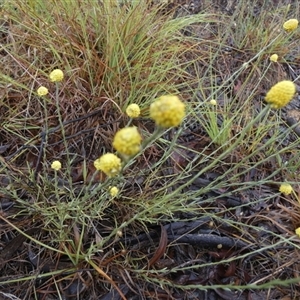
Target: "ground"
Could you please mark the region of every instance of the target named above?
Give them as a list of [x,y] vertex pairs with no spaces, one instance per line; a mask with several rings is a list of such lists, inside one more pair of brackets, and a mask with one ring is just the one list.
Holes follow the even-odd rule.
[[[299,28],[287,33],[282,26],[287,19],[299,19],[299,4],[293,1],[146,1],[57,1],[50,3],[17,0],[14,4],[4,1],[0,13],[0,53],[2,64],[0,81],[0,299],[242,299],[299,299],[299,240],[296,230],[300,226],[299,99],[298,92],[285,107],[275,109],[266,103],[265,96],[272,86],[283,80],[294,82],[298,90],[300,67]],[[177,95],[185,105],[185,118],[181,124],[173,128],[160,128],[149,115],[151,104],[159,95]],[[140,152],[134,156],[117,153],[112,145],[115,135],[122,127],[136,126],[143,141]],[[119,156],[122,165],[117,176],[111,177],[95,168],[94,161],[109,151]],[[140,105],[141,116],[130,119],[125,110],[131,102]],[[55,69],[62,69],[64,78],[53,83],[48,76]],[[43,96],[37,92],[42,85],[49,91]],[[278,54],[278,61],[269,61],[272,54]],[[54,161],[62,163],[54,170],[51,166]],[[117,193],[110,194],[112,186]]]

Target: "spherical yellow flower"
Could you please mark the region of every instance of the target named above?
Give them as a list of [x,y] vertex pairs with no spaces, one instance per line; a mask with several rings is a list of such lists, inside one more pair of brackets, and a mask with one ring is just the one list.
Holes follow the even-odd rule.
[[137,118],[140,114],[140,107],[136,104],[131,104],[127,107],[126,111],[127,115],[131,118]]
[[136,154],[140,151],[141,147],[141,137],[136,127],[127,127],[118,131],[115,136],[113,142],[113,147],[120,153],[126,156],[132,156]]
[[63,72],[61,71],[63,70],[58,69],[56,69],[52,71],[49,76],[51,82],[59,82],[63,80],[64,76]]
[[300,238],[300,227],[298,227],[295,231],[296,235],[298,235]]
[[270,61],[273,62],[277,62],[278,60],[278,55],[276,54],[272,54],[270,57]]
[[48,89],[46,87],[42,86],[37,89],[37,94],[40,96],[44,96],[48,94]]
[[298,20],[296,19],[290,19],[283,24],[283,28],[288,32],[290,32],[296,29],[297,29],[298,25]]
[[215,99],[211,99],[209,103],[212,105],[215,105],[213,106],[217,105],[217,101]]
[[109,153],[102,155],[102,156],[94,161],[94,165],[97,170],[100,171],[100,170],[104,172],[107,176],[112,177],[116,176],[120,171],[121,169],[121,159],[119,158],[115,155],[111,153]]
[[266,95],[265,100],[272,106],[270,107],[278,109],[285,106],[291,101],[294,96],[296,92],[296,87],[294,83],[291,81],[286,80],[279,82],[272,87],[268,92]]
[[112,187],[111,186],[109,193],[110,191],[110,195],[113,197],[114,197],[118,194],[119,190],[116,186]]
[[53,161],[51,165],[51,168],[55,170],[55,171],[59,171],[61,168],[61,162],[56,160],[57,161]]
[[283,183],[282,185],[281,183],[281,187],[280,185],[279,191],[285,195],[290,195],[292,193],[293,189],[291,185],[287,183]]
[[178,98],[180,97],[169,95],[165,95],[167,96],[162,96],[150,105],[150,117],[154,120],[157,125],[165,128],[178,126],[183,120],[185,116],[185,106],[183,102]]

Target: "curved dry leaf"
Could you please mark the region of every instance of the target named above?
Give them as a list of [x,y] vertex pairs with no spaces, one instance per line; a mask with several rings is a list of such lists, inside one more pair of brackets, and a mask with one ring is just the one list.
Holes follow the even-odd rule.
[[164,226],[161,225],[161,236],[158,248],[156,250],[153,256],[149,261],[148,263],[148,267],[150,267],[158,261],[165,253],[168,241],[168,237],[167,232]]

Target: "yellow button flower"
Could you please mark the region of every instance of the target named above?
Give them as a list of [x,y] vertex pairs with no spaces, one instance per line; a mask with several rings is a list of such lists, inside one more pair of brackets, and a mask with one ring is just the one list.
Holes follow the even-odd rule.
[[51,168],[55,170],[55,171],[59,171],[61,168],[61,162],[57,160],[55,161],[53,161],[51,165]]
[[268,92],[266,95],[265,100],[272,106],[270,107],[278,109],[285,106],[291,101],[294,96],[296,92],[296,87],[294,83],[291,81],[286,80],[279,82],[272,87]]
[[298,25],[298,20],[296,19],[290,19],[283,24],[283,28],[288,32],[290,32],[296,29],[297,29]]
[[209,103],[212,105],[215,105],[213,106],[217,105],[217,101],[215,99],[211,99]]
[[63,80],[64,76],[63,72],[61,71],[63,70],[58,69],[56,69],[52,71],[49,76],[51,82],[59,82]]
[[121,238],[123,236],[123,232],[120,230],[117,231],[117,236]]
[[100,171],[100,170],[104,172],[107,176],[112,177],[116,176],[120,172],[121,168],[121,159],[119,158],[115,155],[111,153],[109,153],[102,155],[102,156],[94,161],[94,165],[97,170]]
[[48,94],[48,89],[46,87],[42,86],[37,89],[37,94],[40,96],[44,96]]
[[140,114],[140,107],[136,104],[131,104],[127,107],[126,112],[126,114],[131,118],[137,118]]
[[276,54],[272,54],[270,57],[270,61],[273,62],[277,62],[278,60],[278,55]]
[[282,185],[281,183],[281,187],[280,185],[279,191],[285,195],[290,195],[292,193],[293,189],[291,185],[287,183],[283,183]]
[[127,127],[118,131],[115,136],[113,142],[113,147],[120,153],[127,156],[132,156],[136,154],[140,151],[141,147],[141,137],[136,127]]
[[116,186],[112,187],[111,186],[109,193],[110,191],[110,195],[113,197],[114,197],[118,194],[119,190]]
[[178,126],[183,120],[185,116],[185,106],[183,102],[176,96],[168,95],[166,96],[162,96],[150,105],[150,116],[155,122],[159,126],[166,128]]
[[300,238],[300,227],[298,227],[295,231],[296,235],[298,235]]

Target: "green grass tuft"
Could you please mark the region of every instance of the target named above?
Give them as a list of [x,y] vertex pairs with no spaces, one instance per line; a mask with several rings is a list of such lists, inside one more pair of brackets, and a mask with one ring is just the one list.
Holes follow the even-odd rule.
[[[103,297],[159,299],[164,297],[207,298],[210,292],[232,298],[256,295],[262,299],[297,298],[300,293],[298,264],[299,240],[294,231],[300,226],[299,175],[298,103],[296,97],[283,110],[271,110],[264,101],[264,95],[275,82],[287,79],[298,83],[299,53],[299,30],[288,33],[281,28],[286,19],[299,17],[299,4],[280,2],[271,5],[266,1],[237,1],[236,6],[213,5],[204,1],[198,14],[188,14],[192,8],[187,5],[155,4],[150,1],[65,1],[4,1],[0,9],[0,52],[3,67],[0,76],[0,243],[1,295],[35,300],[51,293],[54,298],[62,299],[73,293],[77,299],[96,299]],[[95,169],[93,162],[104,153],[113,152],[112,142],[116,131],[129,125],[136,126],[143,139],[143,149],[134,157],[123,159],[122,172],[111,179]],[[149,106],[157,97],[168,94],[179,95],[186,105],[187,117],[178,128],[158,129],[149,117]],[[137,103],[142,110],[139,118],[129,119],[125,112],[127,105]],[[50,82],[49,73],[57,67],[65,73],[64,81],[57,83]],[[279,186],[285,182],[291,184],[294,190],[290,195],[279,194]],[[36,90],[41,86],[48,87],[49,94],[39,98]],[[51,163],[56,160],[62,162],[62,169],[55,171],[51,169]],[[112,198],[109,191],[112,186],[118,187],[119,193]],[[269,57],[276,52],[279,62],[270,62]],[[216,105],[209,104],[212,99],[216,100]]]

